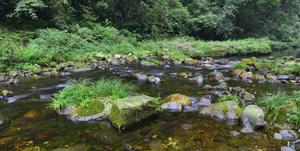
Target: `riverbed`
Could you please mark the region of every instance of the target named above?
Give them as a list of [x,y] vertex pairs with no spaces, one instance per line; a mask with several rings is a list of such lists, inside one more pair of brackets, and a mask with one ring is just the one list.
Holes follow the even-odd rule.
[[[90,150],[134,150],[149,151],[170,150],[205,151],[209,150],[216,151],[227,151],[237,150],[242,151],[255,150],[279,150],[281,146],[287,145],[286,143],[273,139],[274,130],[269,128],[257,131],[251,134],[241,134],[237,136],[232,135],[233,132],[238,132],[242,128],[238,123],[234,124],[222,121],[218,121],[200,115],[196,112],[187,112],[181,113],[163,112],[137,124],[124,131],[120,131],[114,128],[107,122],[81,122],[75,123],[49,109],[47,105],[51,101],[52,95],[67,86],[70,80],[83,80],[87,79],[93,81],[105,78],[119,78],[137,85],[139,93],[145,94],[150,96],[163,98],[171,94],[178,93],[184,94],[197,99],[209,94],[202,89],[205,84],[216,85],[216,83],[207,79],[208,74],[214,70],[209,69],[199,68],[192,65],[173,65],[166,67],[144,67],[137,64],[127,65],[128,66],[121,65],[113,67],[107,70],[99,69],[84,70],[81,72],[77,71],[68,76],[57,78],[44,77],[37,79],[27,78],[21,79],[17,85],[5,86],[1,86],[0,90],[10,90],[14,92],[14,96],[8,100],[8,103],[0,102],[0,113],[5,117],[4,124],[0,125],[0,150],[6,151],[15,150],[61,150],[66,149],[79,151]],[[267,93],[272,93],[281,90],[289,92],[300,88],[288,83],[273,83],[267,82],[263,83],[253,82],[251,83],[231,78],[227,82],[230,87],[234,87],[238,86],[244,88],[249,92],[259,97]],[[153,75],[159,76],[162,81],[158,85],[136,80],[131,74],[139,71]],[[199,72],[204,75],[204,83],[200,85],[190,80],[175,76],[171,73],[183,73],[181,72],[190,73]],[[231,77],[230,70],[226,67],[220,67],[218,70],[222,72],[226,77]]]

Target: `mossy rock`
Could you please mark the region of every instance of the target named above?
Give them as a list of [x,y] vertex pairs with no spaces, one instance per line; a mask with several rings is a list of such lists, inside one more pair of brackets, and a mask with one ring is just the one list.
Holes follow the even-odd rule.
[[157,110],[160,105],[158,99],[144,95],[140,95],[142,96],[132,96],[125,98],[117,100],[113,102],[110,110],[109,119],[111,121],[112,125],[118,128],[126,128],[135,123],[139,122],[144,119],[150,117],[150,116],[155,114],[159,110]]
[[89,104],[88,104],[76,107],[76,110],[75,111],[78,115],[83,116],[89,116],[94,115],[100,113],[102,113],[104,111],[105,107],[104,103],[102,101],[98,100],[93,100],[92,102],[91,100]]
[[[206,115],[219,120],[226,120],[224,119],[233,120],[239,118],[241,114],[242,109],[239,106],[236,102],[232,101],[223,101],[225,102],[221,102],[213,104],[210,106],[208,106],[201,108],[199,113],[203,115]],[[231,115],[235,114],[234,115],[234,116]]]
[[176,103],[178,105],[183,105],[187,106],[191,105],[191,102],[189,97],[185,95],[179,94],[173,94],[169,96],[164,99],[164,102],[167,103]]

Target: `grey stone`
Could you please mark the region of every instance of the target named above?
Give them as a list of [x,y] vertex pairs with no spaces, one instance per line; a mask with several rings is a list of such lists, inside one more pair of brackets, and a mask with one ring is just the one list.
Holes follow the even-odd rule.
[[294,148],[286,146],[282,146],[281,149],[281,151],[296,151]]

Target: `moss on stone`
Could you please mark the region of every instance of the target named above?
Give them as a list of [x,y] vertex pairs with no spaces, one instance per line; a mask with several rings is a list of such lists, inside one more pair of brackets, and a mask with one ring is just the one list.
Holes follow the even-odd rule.
[[154,98],[148,96],[142,95],[140,96],[134,96],[121,99],[117,100],[118,101],[113,102],[110,112],[109,117],[109,119],[113,125],[114,126],[118,128],[125,128],[150,116],[156,113],[159,105],[158,104],[158,99]]

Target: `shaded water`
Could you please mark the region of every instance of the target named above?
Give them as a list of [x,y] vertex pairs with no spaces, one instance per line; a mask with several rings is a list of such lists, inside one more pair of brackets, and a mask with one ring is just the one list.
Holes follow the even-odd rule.
[[[2,87],[0,89],[6,89],[14,91],[15,95],[22,94],[28,94],[12,103],[8,104],[4,103],[0,103],[0,111],[6,119],[5,124],[0,126],[0,150],[8,151],[13,150],[32,150],[36,149],[45,150],[52,150],[58,148],[70,148],[74,150],[129,150],[133,148],[135,150],[151,150],[155,151],[164,150],[200,150],[223,150],[278,150],[282,144],[282,142],[274,140],[272,130],[266,129],[257,132],[253,134],[242,134],[236,137],[231,136],[230,131],[239,131],[241,128],[238,124],[232,125],[200,116],[195,113],[162,113],[140,123],[121,133],[116,129],[112,128],[109,123],[102,122],[80,123],[74,123],[48,109],[47,104],[51,101],[48,97],[64,87],[68,80],[75,79],[88,79],[95,80],[103,78],[121,77],[125,80],[137,84],[139,92],[155,97],[159,96],[164,97],[173,93],[180,93],[195,97],[200,97],[207,94],[202,89],[203,85],[200,86],[190,80],[174,77],[170,77],[167,73],[180,72],[195,72],[199,71],[206,76],[205,84],[215,85],[214,82],[207,80],[207,75],[211,70],[198,69],[191,66],[178,66],[165,69],[142,68],[138,66],[134,65],[130,67],[117,67],[111,70],[97,70],[73,74],[71,76],[59,79],[51,78],[44,78],[37,80],[27,79],[23,79],[18,86]],[[262,94],[277,91],[279,88],[286,91],[291,91],[297,89],[290,84],[276,84],[266,83],[262,84],[254,83],[249,83],[233,80],[229,80],[229,86],[239,86],[245,88],[250,92],[255,93],[257,97]],[[161,74],[161,85],[153,85],[146,82],[140,82],[129,76],[131,73],[141,69],[145,72],[156,74]],[[228,70],[224,68],[225,75],[229,75]]]

